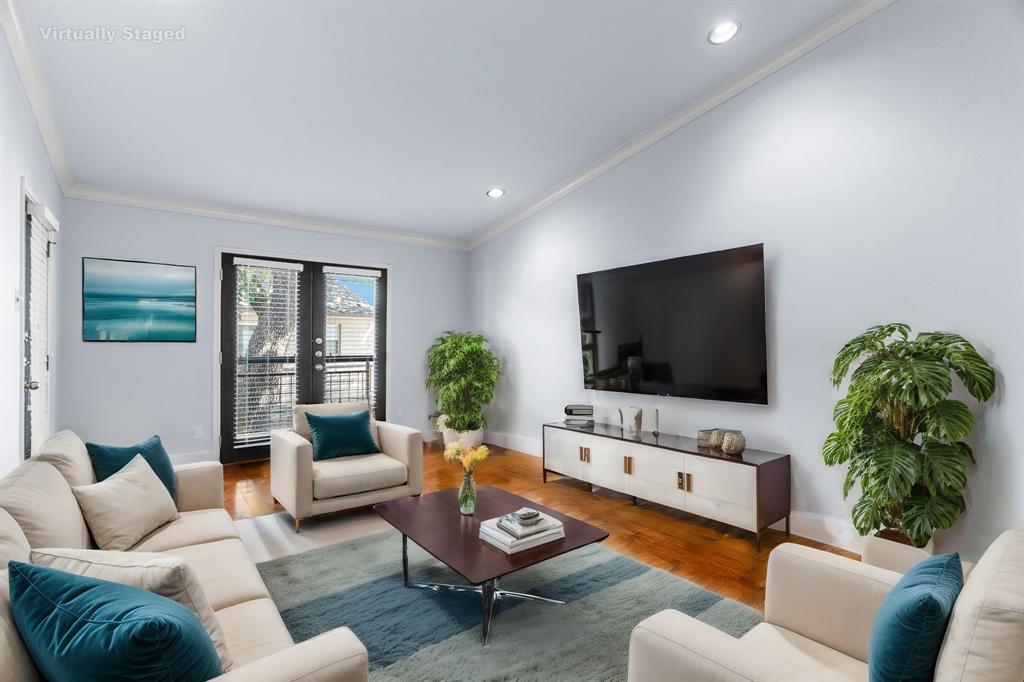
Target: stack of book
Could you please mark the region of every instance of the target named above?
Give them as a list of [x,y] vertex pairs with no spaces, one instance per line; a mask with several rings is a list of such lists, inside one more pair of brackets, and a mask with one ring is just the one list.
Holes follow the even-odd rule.
[[564,529],[561,521],[535,510],[524,507],[516,512],[500,517],[483,521],[480,526],[480,535],[481,539],[509,554],[515,553],[557,540],[564,537]]

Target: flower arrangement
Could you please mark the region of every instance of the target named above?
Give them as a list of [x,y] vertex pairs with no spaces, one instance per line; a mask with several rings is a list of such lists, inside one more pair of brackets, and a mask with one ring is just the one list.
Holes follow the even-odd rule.
[[490,455],[487,447],[482,445],[474,448],[467,448],[458,442],[454,442],[445,447],[444,454],[444,460],[450,463],[458,463],[462,466],[464,473],[463,480],[458,492],[460,511],[465,515],[471,515],[475,512],[476,496],[475,484],[472,477],[474,469]]
[[445,447],[444,454],[445,461],[452,463],[460,463],[467,475],[471,475],[476,466],[483,462],[489,455],[489,451],[487,447],[482,445],[474,448],[467,448],[458,442],[454,442]]

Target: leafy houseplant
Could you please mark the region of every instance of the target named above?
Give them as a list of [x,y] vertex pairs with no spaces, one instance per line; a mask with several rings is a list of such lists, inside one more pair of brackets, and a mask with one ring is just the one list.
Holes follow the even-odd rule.
[[[894,323],[872,327],[846,344],[837,355],[830,380],[837,388],[849,373],[848,393],[834,405],[835,431],[828,436],[823,446],[823,459],[828,466],[848,465],[843,491],[844,499],[857,482],[863,494],[852,509],[852,522],[862,536],[877,528],[897,530],[919,548],[926,545],[936,530],[951,527],[966,507],[962,491],[967,487],[967,464],[974,459],[972,450],[963,440],[974,427],[975,417],[965,403],[948,398],[953,389],[952,374],[956,374],[970,395],[981,402],[988,401],[995,389],[995,371],[968,341],[959,335],[943,332],[924,332],[909,340],[910,327],[904,324]],[[851,364],[864,355],[864,361],[850,374]]]
[[442,415],[439,426],[458,432],[471,432],[484,428],[487,423],[482,408],[492,401],[496,386],[501,376],[501,368],[499,360],[487,346],[488,341],[484,336],[470,332],[449,331],[437,339],[428,351],[426,387],[435,392],[438,408]]

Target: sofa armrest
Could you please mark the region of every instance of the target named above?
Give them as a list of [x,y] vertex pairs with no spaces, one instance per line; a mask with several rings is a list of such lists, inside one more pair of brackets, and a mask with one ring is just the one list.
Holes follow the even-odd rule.
[[205,509],[224,508],[224,486],[223,467],[220,462],[210,461],[184,464],[174,466],[176,494],[176,505],[179,512]]
[[765,621],[790,630],[861,661],[867,662],[871,629],[877,613],[890,590],[901,577],[899,573],[868,565],[852,559],[803,546],[785,543],[773,550],[769,558],[766,586]]
[[309,441],[290,429],[271,430],[271,450],[270,455],[272,496],[296,519],[301,519],[310,515],[313,501],[312,445]]
[[413,494],[421,494],[423,484],[423,456],[422,433],[413,428],[386,422],[377,422],[381,450],[386,454],[405,463],[408,470],[408,484],[413,490]]
[[368,658],[366,648],[348,628],[337,628],[278,652],[237,667],[213,680],[217,682],[250,682],[254,680],[274,682],[366,682],[368,675]]
[[675,610],[664,610],[646,619],[633,629],[630,639],[627,682],[664,682],[670,680],[691,680],[703,682],[778,682],[817,681],[816,675],[802,670],[783,660],[774,657],[706,624]]

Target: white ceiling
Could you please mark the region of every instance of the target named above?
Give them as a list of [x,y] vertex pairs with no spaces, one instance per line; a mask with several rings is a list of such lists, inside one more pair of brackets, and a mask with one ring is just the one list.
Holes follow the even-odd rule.
[[[75,183],[462,239],[467,239],[530,204],[538,196],[719,83],[744,70],[849,5],[849,0],[690,0],[674,2],[365,2],[240,1],[80,2],[39,0],[23,4]],[[186,28],[186,40],[155,45],[117,39],[112,43],[44,40],[39,28],[87,27]],[[734,42],[711,46],[705,36],[713,24],[727,18],[738,18],[744,27]],[[493,201],[483,195],[493,185],[507,189],[505,198]]]

